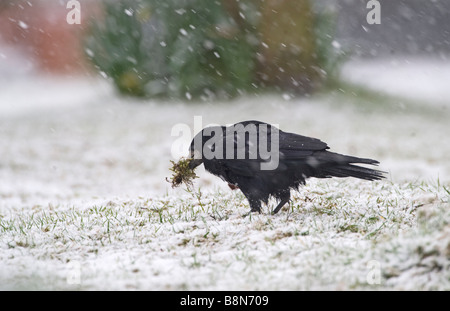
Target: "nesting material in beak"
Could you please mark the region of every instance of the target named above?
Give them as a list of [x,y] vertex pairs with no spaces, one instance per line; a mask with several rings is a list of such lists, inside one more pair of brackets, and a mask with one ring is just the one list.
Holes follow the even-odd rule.
[[186,158],[182,158],[176,163],[171,160],[172,166],[170,169],[173,173],[170,180],[166,178],[166,180],[172,184],[172,188],[177,187],[183,183],[191,187],[193,183],[193,179],[198,178],[194,171],[195,168],[202,163],[201,159]]

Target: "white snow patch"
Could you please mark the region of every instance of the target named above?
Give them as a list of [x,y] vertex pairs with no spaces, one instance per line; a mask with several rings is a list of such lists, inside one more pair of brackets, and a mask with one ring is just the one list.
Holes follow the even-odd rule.
[[410,99],[423,101],[430,105],[445,105],[450,108],[450,89],[448,86],[450,79],[450,60],[441,58],[409,57],[402,58],[382,59],[354,60],[349,62],[343,68],[343,78],[355,83],[361,84],[388,94],[404,97]]

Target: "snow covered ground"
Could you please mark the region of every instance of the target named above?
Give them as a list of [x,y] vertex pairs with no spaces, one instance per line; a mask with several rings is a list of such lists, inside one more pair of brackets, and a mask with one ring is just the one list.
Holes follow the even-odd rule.
[[[350,82],[360,84],[374,91],[368,92],[353,85],[309,98],[287,100],[287,96],[268,96],[240,99],[226,103],[203,103],[145,102],[117,97],[107,83],[93,79],[58,79],[27,74],[1,79],[0,94],[0,283],[0,289],[175,289],[212,290],[383,289],[450,289],[450,145],[448,141],[450,108],[449,90],[445,82],[450,80],[450,64],[442,60],[412,59],[406,60],[352,61],[344,67],[343,78]],[[238,191],[230,191],[221,180],[199,169],[194,192],[171,188],[164,178],[170,176],[171,147],[177,137],[170,136],[174,124],[183,123],[194,129],[194,116],[202,116],[203,126],[212,123],[227,124],[248,119],[257,119],[279,125],[284,130],[319,138],[328,143],[332,151],[377,159],[381,162],[381,169],[389,172],[389,179],[379,182],[364,182],[356,180],[311,180],[295,197],[290,207],[273,216],[267,213],[242,218],[249,208],[245,199]]]
[[448,80],[450,76],[450,62],[447,58],[405,57],[406,58],[378,59],[374,59],[369,61],[363,60],[359,60],[353,61],[344,66],[343,75],[349,80],[355,83],[362,83],[368,87],[385,92],[388,94],[401,96],[414,101],[420,101],[425,104],[448,108],[450,95],[450,89],[448,86]]

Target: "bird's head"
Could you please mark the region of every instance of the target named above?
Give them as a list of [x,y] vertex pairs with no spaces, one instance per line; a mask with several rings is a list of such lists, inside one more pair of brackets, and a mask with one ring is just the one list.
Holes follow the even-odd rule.
[[197,134],[191,142],[189,149],[189,160],[190,158],[189,168],[192,170],[196,169],[195,168],[203,163],[202,150],[204,144],[203,139],[203,129],[201,132]]
[[[218,142],[223,140],[223,135],[224,127],[218,126],[213,126],[205,128],[196,135],[191,142],[189,152],[189,157],[191,161],[189,165],[190,169],[193,169],[202,164],[205,160],[204,155],[204,149],[207,148],[210,150],[214,150],[215,146],[213,145]],[[212,138],[218,139],[216,140]]]
[[191,149],[189,157],[190,160],[189,165],[189,169],[194,170],[195,168],[203,163],[203,158],[202,160],[201,156],[198,151],[194,150]]

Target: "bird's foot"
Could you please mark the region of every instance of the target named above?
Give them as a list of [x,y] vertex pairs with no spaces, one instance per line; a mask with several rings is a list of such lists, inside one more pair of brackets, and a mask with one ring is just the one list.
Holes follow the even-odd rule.
[[281,201],[278,205],[272,212],[271,214],[273,215],[277,214],[286,203],[289,203],[290,206],[290,201],[291,201],[289,197],[287,198],[286,198],[282,200]]
[[244,218],[248,216],[251,216],[252,213],[257,213],[261,214],[261,210],[259,209],[251,209],[249,212],[241,216]]

